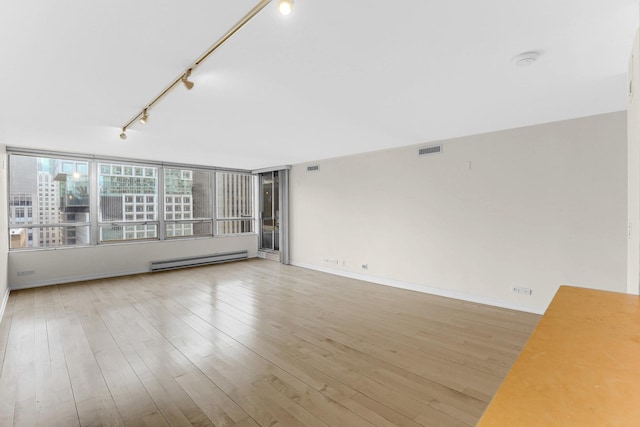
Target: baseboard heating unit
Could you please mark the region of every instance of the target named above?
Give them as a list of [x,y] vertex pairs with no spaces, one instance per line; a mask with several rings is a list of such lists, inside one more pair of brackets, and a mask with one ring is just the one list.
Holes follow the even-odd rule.
[[150,271],[155,272],[190,267],[207,265],[211,264],[248,259],[248,251],[242,251],[230,252],[175,259],[150,262]]

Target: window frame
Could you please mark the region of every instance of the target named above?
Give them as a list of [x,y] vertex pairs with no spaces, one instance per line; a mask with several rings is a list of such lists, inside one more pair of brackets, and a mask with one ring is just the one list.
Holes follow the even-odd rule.
[[[6,173],[8,187],[7,196],[7,218],[9,251],[55,250],[71,248],[164,241],[216,238],[221,236],[246,235],[257,234],[255,208],[258,200],[252,200],[252,216],[233,218],[218,218],[217,172],[234,173],[251,176],[253,189],[255,190],[255,175],[249,170],[234,169],[187,164],[148,161],[135,159],[26,149],[17,147],[6,147],[9,166]],[[12,207],[11,202],[11,156],[25,156],[35,158],[49,158],[62,161],[86,162],[87,166],[89,201],[88,222],[63,222],[47,224],[36,224],[9,222]],[[100,168],[102,164],[121,165],[124,178],[124,168],[130,167],[155,168],[156,172],[156,219],[135,221],[100,221]],[[167,169],[177,169],[189,171],[192,179],[197,172],[207,172],[209,176],[208,182],[210,199],[208,203],[211,215],[209,218],[165,219],[165,174]],[[88,227],[89,242],[78,245],[67,245],[36,247],[23,247],[11,248],[11,230],[22,228],[34,228],[43,229],[52,227]],[[101,240],[101,227],[115,226],[155,225],[157,237],[151,238],[112,240]],[[198,224],[200,223],[210,223],[210,233],[182,236],[166,236],[167,224]],[[218,233],[218,222],[232,220],[252,220],[252,231],[243,233],[225,234]],[[40,184],[36,172],[35,177],[36,193],[24,193],[30,194],[34,202],[37,202],[38,194],[37,189]],[[32,214],[37,216],[41,214],[32,208]],[[44,211],[44,205],[38,209]],[[52,205],[51,210],[58,207]],[[194,207],[192,202],[192,216]]]
[[[187,165],[175,166],[166,165],[162,171],[163,198],[162,203],[162,209],[160,213],[163,223],[162,229],[164,240],[192,239],[216,237],[214,228],[215,224],[215,204],[216,200],[215,191],[215,170],[192,166],[188,167]],[[181,179],[189,179],[193,181],[195,174],[199,172],[208,174],[208,181],[207,179],[209,201],[208,206],[210,215],[207,217],[193,217],[194,206],[193,206],[195,198],[193,194],[190,195],[191,199],[191,213],[192,217],[187,219],[167,219],[166,216],[168,211],[166,206],[168,197],[174,197],[179,196],[174,194],[167,194],[166,187],[167,169],[180,170]],[[183,225],[206,224],[210,224],[210,232],[207,234],[193,234],[186,236],[167,236],[167,225],[171,224],[178,225]],[[189,171],[189,178],[184,178],[184,171]],[[173,202],[172,207],[177,206]],[[172,210],[174,216],[176,211]]]
[[[162,166],[123,160],[107,160],[95,159],[94,167],[95,171],[96,187],[96,203],[97,234],[96,243],[98,245],[147,241],[156,241],[161,240],[160,230],[161,228],[159,211],[160,197],[160,176],[162,172]],[[121,174],[116,174],[112,173],[103,176],[120,176],[124,178],[153,178],[153,176],[147,176],[146,173],[147,168],[155,168],[155,194],[153,194],[156,200],[153,205],[155,210],[155,219],[150,220],[146,218],[141,219],[127,220],[124,217],[126,213],[123,208],[123,219],[119,220],[105,221],[100,218],[102,206],[99,199],[102,198],[100,178],[102,176],[102,167],[108,165],[111,171],[113,171],[115,166],[120,168]],[[148,226],[155,226],[155,237],[147,237],[126,239],[127,227],[136,227],[132,232],[137,234],[142,231],[146,232]],[[103,230],[109,227],[119,227],[122,229],[123,239],[103,240]],[[128,195],[133,197],[132,206],[137,207],[138,203],[135,198],[140,197],[147,198],[151,194],[128,192],[119,193],[123,200],[122,205],[124,209],[127,203],[125,200]],[[147,206],[147,200],[142,200],[142,206]],[[131,169],[131,174],[124,173],[128,168]],[[142,175],[136,174],[136,170],[142,170]],[[145,230],[137,230],[141,226],[145,227]],[[132,214],[137,215],[136,210]]]
[[[215,210],[214,215],[215,216],[214,233],[219,236],[229,236],[249,234],[257,234],[256,225],[256,206],[259,204],[256,196],[257,180],[257,175],[250,173],[243,173],[235,171],[229,171],[219,170],[214,173],[215,177],[214,183],[215,187],[215,195],[214,206]],[[243,176],[248,176],[250,179],[250,187],[246,193],[251,195],[251,205],[249,210],[252,215],[230,216],[220,216],[220,212],[218,210],[219,204],[217,203],[219,199],[218,186],[218,175],[222,173],[229,174],[237,174]],[[250,227],[252,231],[246,232],[224,233],[219,232],[218,226],[225,222],[237,222],[239,221],[250,221]]]
[[[43,230],[44,238],[51,238],[49,229],[58,228],[65,230],[70,228],[89,227],[89,237],[91,234],[91,221],[73,222],[68,222],[62,221],[42,223],[14,222],[10,222],[11,216],[12,204],[12,194],[29,194],[27,193],[11,193],[11,179],[12,167],[11,156],[14,155],[24,157],[30,157],[35,159],[44,158],[55,160],[61,162],[61,172],[66,174],[70,173],[64,169],[65,162],[86,162],[88,170],[87,176],[89,191],[89,218],[91,219],[92,206],[91,179],[91,161],[87,159],[63,153],[49,152],[40,152],[28,153],[21,151],[11,151],[7,147],[7,212],[8,246],[10,251],[35,250],[55,250],[66,248],[88,247],[93,244],[91,236],[88,243],[77,245],[52,245],[32,247],[25,247],[11,248],[11,242],[12,230],[27,229],[33,232],[27,232],[27,241],[36,242],[33,231],[38,230]],[[31,205],[24,205],[26,216],[30,209],[33,217],[34,209],[33,201],[42,201],[42,194],[31,194]],[[56,193],[50,191],[38,177],[36,172],[34,183],[36,189],[45,187],[43,191],[45,196],[51,196]],[[43,202],[43,207],[45,211],[49,211],[50,204],[48,199]],[[36,213],[41,216],[42,212]]]

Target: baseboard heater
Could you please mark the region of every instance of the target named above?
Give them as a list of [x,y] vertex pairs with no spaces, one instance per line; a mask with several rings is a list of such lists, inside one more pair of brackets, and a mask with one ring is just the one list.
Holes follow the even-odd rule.
[[151,262],[150,269],[151,272],[155,272],[183,268],[206,265],[232,261],[248,259],[248,251],[242,251],[230,252],[176,259],[157,261]]

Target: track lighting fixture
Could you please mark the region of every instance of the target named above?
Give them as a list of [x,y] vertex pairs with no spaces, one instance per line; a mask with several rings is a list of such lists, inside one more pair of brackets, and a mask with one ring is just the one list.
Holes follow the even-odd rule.
[[293,6],[293,0],[279,0],[278,3],[278,8],[279,12],[283,15],[288,15],[292,12]]
[[188,69],[182,77],[181,80],[187,90],[191,90],[193,87],[194,85],[195,84],[187,79],[190,77],[192,69]]
[[[202,55],[197,59],[180,75],[171,83],[157,96],[150,102],[145,105],[147,106],[122,127],[122,132],[119,137],[123,140],[127,139],[126,129],[139,119],[141,123],[145,124],[148,120],[148,110],[150,109],[170,91],[177,85],[183,83],[187,90],[191,90],[195,84],[192,81],[188,80],[194,70],[211,54],[223,44],[241,28],[269,4],[273,0],[259,0],[259,2],[239,21],[229,30]],[[278,9],[282,15],[288,15],[292,12],[293,6],[293,0],[278,0]]]

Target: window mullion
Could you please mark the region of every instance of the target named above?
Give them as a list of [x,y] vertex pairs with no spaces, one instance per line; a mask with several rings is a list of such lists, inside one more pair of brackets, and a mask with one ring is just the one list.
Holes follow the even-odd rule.
[[97,162],[94,160],[89,162],[89,181],[91,198],[90,196],[90,245],[97,245],[99,242],[99,227],[98,223],[99,219],[99,205],[100,191],[98,179],[98,171]]
[[217,173],[213,172],[215,173],[211,173],[210,185],[212,185],[211,190],[212,198],[211,202],[212,210],[212,237],[216,237],[218,233],[217,228],[217,204],[218,200],[217,189]]
[[158,187],[157,194],[158,192],[157,214],[158,228],[159,226],[158,234],[160,240],[166,240],[165,213],[165,199],[166,195],[165,180],[165,167],[158,167]]

